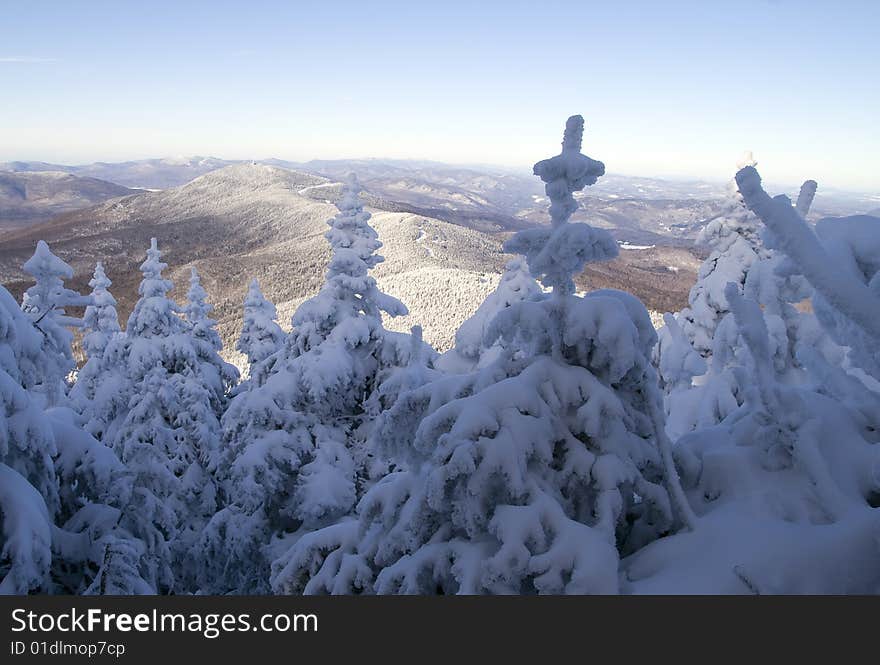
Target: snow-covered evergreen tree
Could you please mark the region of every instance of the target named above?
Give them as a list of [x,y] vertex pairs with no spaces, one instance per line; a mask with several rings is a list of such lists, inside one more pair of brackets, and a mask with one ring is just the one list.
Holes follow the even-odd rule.
[[[551,227],[520,232],[508,242],[505,249],[526,254],[531,272],[553,291],[549,297],[539,294],[503,309],[489,325],[483,343],[502,342],[498,360],[471,374],[443,377],[406,393],[380,418],[376,430],[390,456],[406,460],[404,470],[392,472],[369,489],[352,517],[304,536],[273,565],[273,587],[279,592],[478,593],[588,593],[617,591],[619,553],[632,551],[691,518],[672,467],[669,443],[663,435],[662,408],[649,353],[657,339],[644,306],[634,297],[615,291],[598,291],[581,298],[575,295],[573,277],[589,261],[610,259],[618,247],[607,232],[567,221],[577,207],[573,194],[605,173],[603,164],[580,154],[584,119],[575,115],[567,121],[561,154],[534,165],[551,201]],[[674,510],[665,483],[671,488],[678,510]]]
[[[810,346],[832,355],[841,354],[816,325],[814,318],[798,310],[794,305],[810,297],[812,289],[784,255],[773,250],[772,239],[758,217],[747,208],[740,191],[733,191],[726,212],[704,228],[702,239],[714,249],[701,268],[697,283],[690,292],[690,306],[671,319],[666,317],[667,324],[660,332],[660,343],[654,354],[666,387],[667,432],[674,438],[693,430],[718,424],[742,405],[749,387],[750,377],[732,370],[742,364],[738,356],[749,353],[727,304],[726,291],[728,282],[736,284],[740,293],[761,306],[769,336],[773,367],[780,380],[797,383],[805,379],[798,357],[798,348]],[[706,371],[693,374],[691,381],[682,375],[670,384],[664,373],[690,359],[691,370],[697,370],[697,364],[692,357],[694,350],[706,359]],[[802,216],[807,214],[817,188],[815,181],[806,181],[801,189],[799,204]],[[752,167],[755,162],[748,156],[743,165]]]
[[687,494],[700,518],[697,530],[652,543],[625,562],[625,591],[665,593],[875,593],[880,581],[876,558],[880,516],[874,507],[880,483],[873,470],[880,463],[875,438],[868,437],[851,405],[807,386],[786,385],[773,369],[771,338],[760,305],[739,295],[737,284],[731,283],[726,291],[734,326],[745,343],[745,352],[738,355],[732,371],[749,379],[744,401],[716,426],[699,429],[681,438],[675,448]]
[[[197,274],[193,275],[184,320],[180,308],[167,297],[173,285],[161,275],[166,266],[154,238],[141,269],[144,276],[139,288],[140,296],[128,320],[125,334],[112,337],[104,348],[100,362],[101,386],[95,393],[88,421],[99,426],[103,441],[113,449],[129,473],[128,501],[122,508],[121,525],[144,543],[140,566],[147,584],[158,591],[189,591],[197,562],[191,550],[204,524],[217,511],[217,489],[212,473],[219,462],[220,430],[219,420],[225,408],[228,392],[238,373],[218,356],[219,340]],[[120,564],[131,561],[131,548],[121,547],[115,555]]]
[[[624,562],[626,589],[639,592],[716,593],[868,593],[880,589],[880,570],[876,565],[880,515],[876,508],[880,490],[877,415],[880,411],[880,392],[857,362],[879,337],[880,298],[871,291],[872,264],[880,267],[880,219],[861,217],[848,245],[859,249],[858,270],[850,270],[841,256],[805,223],[806,203],[793,207],[787,197],[770,198],[761,187],[757,171],[751,166],[741,169],[736,178],[746,204],[768,227],[764,236],[767,247],[786,253],[790,265],[779,262],[778,274],[761,276],[786,279],[801,273],[815,289],[812,298],[817,313],[827,306],[830,316],[818,315],[818,321],[829,327],[838,342],[858,351],[849,355],[849,369],[841,356],[828,356],[826,339],[800,337],[794,348],[795,367],[779,366],[778,337],[773,331],[775,291],[769,298],[765,288],[741,291],[738,283],[728,283],[725,296],[731,310],[716,331],[728,353],[725,369],[735,380],[742,399],[715,426],[699,428],[678,440],[675,450],[688,496],[700,518],[697,530],[653,543]],[[799,332],[815,330],[816,319],[803,313]],[[723,356],[717,343],[713,363]],[[847,328],[835,328],[833,321],[845,321]],[[801,191],[816,192],[809,181]],[[843,219],[839,233],[849,236]]]
[[184,310],[187,320],[192,328],[192,333],[195,338],[207,344],[215,350],[219,351],[222,347],[221,339],[215,328],[216,322],[208,316],[214,307],[207,302],[207,293],[201,284],[201,280],[196,267],[191,267],[190,285],[187,295],[187,302]]
[[140,565],[140,554],[146,550],[145,544],[129,530],[123,515],[123,507],[131,501],[131,471],[122,464],[111,449],[100,443],[80,427],[80,420],[72,409],[65,407],[56,407],[47,412],[58,451],[55,461],[61,502],[57,520],[60,527],[53,529],[53,584],[55,593],[94,593],[145,594],[156,593],[156,588],[144,579],[144,571]]
[[[330,230],[325,234],[332,252],[324,283],[319,293],[298,308],[292,318],[292,328],[283,356],[289,361],[304,359],[295,363],[292,374],[298,384],[296,397],[301,407],[330,417],[355,414],[362,410],[363,401],[372,389],[372,381],[380,367],[385,337],[381,317],[383,311],[392,317],[409,313],[400,301],[380,291],[369,271],[385,259],[376,252],[383,246],[369,223],[370,213],[364,210],[359,195],[361,188],[355,177],[351,175],[336,206],[340,212],[329,222]],[[276,375],[285,371],[281,366],[272,370]]]
[[84,335],[82,345],[88,358],[100,358],[109,341],[122,331],[119,325],[115,299],[108,290],[112,283],[106,275],[102,263],[97,262],[93,277],[88,283],[92,288],[90,305],[86,307],[83,320]]
[[23,314],[6,289],[0,286],[0,543],[0,593],[21,594],[49,587],[52,556],[52,529],[60,501],[53,460],[56,450],[51,429],[45,420],[39,401],[35,400],[23,384],[22,361],[40,355],[44,347],[44,337]]
[[[750,268],[761,257],[767,255],[760,236],[761,223],[745,205],[735,185],[731,181],[728,196],[721,214],[707,224],[698,237],[698,243],[711,248],[711,253],[700,267],[697,281],[689,295],[689,306],[677,315],[680,327],[695,349],[704,357],[710,356],[716,327],[729,311],[724,294],[727,282],[739,283],[741,292]],[[740,165],[756,164],[751,154],[747,152]]]
[[65,308],[86,306],[91,300],[64,286],[64,279],[73,278],[73,269],[62,260],[53,254],[46,243],[39,240],[34,254],[23,266],[23,270],[36,281],[24,294],[22,308],[43,337],[41,366],[25,376],[26,384],[42,396],[48,405],[60,404],[66,393],[66,378],[75,367],[71,346],[73,334],[70,328],[82,327],[82,320],[68,315]]
[[254,368],[280,349],[286,335],[277,322],[277,313],[274,305],[264,297],[260,289],[257,279],[253,279],[250,284],[244,302],[244,320],[242,332],[236,347],[238,351],[246,356],[249,367],[249,377],[259,382],[258,373]]
[[[119,367],[111,366],[104,362],[104,352],[108,345],[122,334],[116,309],[116,300],[109,291],[112,281],[106,276],[102,263],[98,262],[89,284],[92,288],[90,305],[86,307],[83,319],[83,335],[82,346],[87,360],[77,374],[76,381],[69,394],[72,405],[84,418],[86,431],[101,439],[107,424],[99,418],[108,411],[115,411],[123,406],[121,384],[123,380]],[[108,402],[116,402],[115,407],[109,410],[106,406]]]
[[125,471],[111,451],[81,430],[73,412],[63,406],[44,410],[42,396],[36,400],[24,384],[23,367],[34,368],[33,356],[45,350],[44,337],[19,309],[7,291],[0,286],[0,459],[0,593],[24,593],[39,591],[53,593],[80,593],[96,579],[96,570],[116,571],[117,582],[114,588],[120,593],[140,593],[152,591],[135,568],[126,574],[118,569],[114,557],[106,557],[105,547],[139,549],[138,541],[118,526],[119,507],[125,500]]
[[501,347],[497,344],[487,349],[484,340],[487,329],[496,315],[504,309],[516,303],[537,298],[541,292],[541,288],[529,271],[527,263],[520,259],[512,259],[507,264],[495,291],[487,297],[474,314],[462,323],[455,335],[455,347],[438,359],[438,366],[445,371],[456,372],[469,371],[493,361]]
[[180,478],[188,467],[193,455],[181,445],[176,426],[177,415],[182,409],[176,384],[171,383],[174,370],[180,368],[177,360],[185,360],[186,348],[176,345],[186,331],[186,324],[178,314],[179,309],[167,296],[173,285],[161,275],[166,267],[154,237],[141,268],[143,278],[139,287],[140,297],[127,321],[126,336],[104,350],[108,363],[122,363],[125,368],[127,404],[121,412],[109,414],[105,419],[112,421],[105,439],[133,475],[130,503],[125,507],[125,516],[148,547],[141,560],[147,569],[149,581],[158,591],[171,591],[175,585],[171,544],[177,537],[181,524],[189,517],[181,495]]
[[[292,317],[293,329],[282,347],[260,365],[264,377],[234,398],[224,418],[228,459],[227,492],[229,505],[211,521],[202,549],[210,552],[213,569],[205,572],[217,585],[214,591],[262,591],[267,589],[270,557],[260,547],[268,544],[271,536],[320,526],[351,511],[358,494],[358,471],[367,464],[362,429],[370,418],[367,405],[387,367],[406,364],[408,345],[402,344],[401,335],[388,335],[382,325],[381,314],[398,315],[407,311],[403,304],[381,292],[368,272],[383,259],[376,252],[382,246],[359,197],[360,187],[353,175],[344,187],[327,235],[332,251],[324,285],[316,296],[302,304]],[[246,569],[262,561],[260,575]],[[248,533],[246,543],[239,535]]]
[[[810,374],[814,387],[822,393],[831,395],[860,412],[865,435],[873,439],[880,427],[880,409],[870,408],[870,404],[880,405],[877,395],[880,390],[880,329],[875,316],[880,310],[880,218],[867,215],[823,219],[816,222],[815,233],[803,222],[803,193],[794,209],[785,196],[771,198],[763,191],[757,171],[745,169],[736,176],[747,202],[768,226],[768,243],[787,256],[790,263],[782,265],[783,275],[800,274],[812,287],[810,294],[815,317],[803,317],[809,322],[811,318],[828,336],[824,338],[807,325],[802,325],[801,343],[795,346],[797,359]],[[815,187],[805,183],[805,188],[815,191]]]

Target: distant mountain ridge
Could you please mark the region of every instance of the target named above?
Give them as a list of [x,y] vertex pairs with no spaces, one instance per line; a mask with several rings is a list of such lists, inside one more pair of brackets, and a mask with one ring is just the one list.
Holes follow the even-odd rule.
[[25,172],[0,172],[0,231],[46,221],[56,215],[100,203],[109,199],[137,193],[138,191],[113,183],[89,177],[82,177],[55,171]]
[[[70,286],[85,292],[96,260],[102,260],[111,279],[123,323],[137,296],[138,270],[151,236],[157,237],[175,287],[174,298],[183,301],[190,266],[196,266],[209,293],[228,353],[232,350],[240,328],[241,301],[250,278],[258,278],[267,296],[278,304],[283,322],[301,301],[318,291],[330,252],[324,236],[340,184],[324,176],[252,163],[240,163],[204,174],[184,186],[160,191],[145,191],[58,216],[49,223],[5,234],[0,240],[0,279],[18,298],[30,282],[20,267],[33,252],[37,239],[45,239],[55,253],[73,266],[77,274]],[[393,209],[395,205],[369,189],[364,196],[373,213],[372,223],[385,245],[381,252],[387,259],[374,270],[381,287],[410,306],[411,316],[388,324],[403,331],[418,323],[425,327],[425,338],[442,348],[448,347],[457,326],[470,315],[494,287],[508,257],[500,249],[509,231],[491,233],[422,214]],[[597,266],[578,279],[579,288],[615,287],[632,289],[653,309],[680,307],[699,263],[687,248],[657,247],[622,251],[619,260]]]
[[137,160],[114,163],[102,162],[80,165],[65,165],[40,162],[19,161],[0,163],[0,171],[23,172],[52,171],[63,172],[82,177],[96,178],[131,188],[154,189],[163,189],[182,185],[205,173],[236,163],[236,160],[225,160],[212,157],[192,156],[194,157],[165,158]]
[[[32,162],[10,162],[0,165],[1,170],[23,173],[48,169],[61,170],[83,177],[93,177],[131,187],[166,189],[181,186],[203,175],[237,164],[261,164],[308,174],[337,183],[350,172],[355,172],[373,198],[370,203],[385,210],[423,215],[486,232],[512,231],[545,223],[547,202],[541,182],[526,170],[487,166],[463,166],[415,160],[361,159],[318,160],[297,162],[279,159],[249,160],[227,160],[214,157],[197,156],[69,166]],[[627,176],[610,173],[579,197],[583,205],[576,217],[610,230],[618,240],[636,244],[691,245],[702,227],[722,210],[720,203],[729,190],[727,184],[693,180],[689,181]],[[878,206],[880,195],[856,195],[823,188],[821,184],[814,208],[814,216],[863,213]],[[306,195],[317,200],[332,200],[336,194],[329,184],[323,192],[320,185]]]

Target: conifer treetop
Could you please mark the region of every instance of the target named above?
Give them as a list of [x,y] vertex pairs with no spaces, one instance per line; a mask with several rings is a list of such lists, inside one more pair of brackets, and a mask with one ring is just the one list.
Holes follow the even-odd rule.
[[105,270],[101,261],[97,261],[92,279],[88,283],[93,290],[100,290],[105,291],[112,285],[112,281],[107,276]]
[[551,202],[550,212],[553,225],[557,226],[566,223],[578,206],[573,196],[573,193],[593,184],[606,172],[604,164],[581,153],[584,128],[584,118],[576,114],[567,119],[562,144],[562,150],[559,155],[537,162],[532,171],[545,182],[545,191]]
[[560,154],[534,164],[534,173],[544,181],[546,193],[551,203],[549,209],[552,224],[550,228],[527,229],[518,233],[505,244],[504,251],[526,255],[531,275],[553,290],[554,296],[565,296],[575,292],[574,276],[581,271],[586,263],[609,260],[618,255],[618,245],[608,232],[582,223],[568,223],[578,206],[573,194],[596,182],[605,172],[604,164],[581,153],[584,123],[582,116],[576,114],[567,120]]
[[207,302],[207,293],[201,284],[200,277],[195,267],[191,267],[190,287],[187,293],[187,300],[186,313],[187,319],[190,323],[195,324],[208,320],[208,314],[213,310],[213,306]]
[[147,251],[147,259],[141,264],[140,269],[143,275],[143,279],[139,288],[139,293],[142,297],[147,298],[159,296],[164,296],[172,287],[170,282],[162,278],[162,272],[169,266],[161,260],[161,252],[158,248],[157,243],[157,238],[151,238],[151,246]]
[[73,278],[74,272],[72,267],[52,253],[47,243],[39,239],[34,255],[23,264],[23,271],[35,278],[42,276],[48,276],[61,277],[67,279]]
[[167,296],[174,284],[162,277],[162,272],[168,265],[161,261],[161,253],[158,248],[156,238],[151,238],[151,244],[147,252],[147,257],[140,267],[143,277],[138,290],[140,297],[129,317],[126,330],[128,334],[141,337],[162,336],[180,332],[185,324],[177,315],[179,308]]

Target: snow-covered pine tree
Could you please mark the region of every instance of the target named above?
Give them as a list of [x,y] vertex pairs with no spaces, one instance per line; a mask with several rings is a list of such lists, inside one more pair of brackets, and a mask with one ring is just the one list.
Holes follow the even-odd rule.
[[[823,345],[823,336],[813,317],[796,309],[795,304],[812,297],[812,289],[809,284],[785,255],[773,250],[773,240],[766,226],[761,233],[766,251],[752,266],[744,282],[743,295],[761,306],[771,343],[771,355],[774,369],[783,380],[797,382],[801,367],[797,357],[799,345],[807,344],[814,347]],[[816,190],[816,181],[806,181],[802,187],[798,202],[800,215],[805,217]]]
[[244,319],[242,332],[237,344],[236,349],[246,356],[249,368],[249,378],[260,384],[262,374],[256,370],[257,365],[264,361],[280,349],[285,339],[285,334],[277,322],[277,313],[274,304],[267,300],[262,293],[256,278],[250,284],[244,302]]
[[[875,593],[880,583],[880,568],[876,567],[880,488],[877,416],[880,410],[877,388],[858,367],[827,361],[819,347],[805,343],[797,344],[798,381],[787,371],[780,372],[774,359],[777,343],[769,325],[775,315],[757,301],[740,293],[740,285],[731,281],[724,294],[731,310],[716,331],[734,351],[726,360],[726,371],[736,378],[743,399],[718,425],[699,429],[680,438],[675,449],[687,494],[700,517],[699,528],[649,545],[624,563],[628,591],[661,593]],[[762,190],[758,173],[752,166],[741,169],[736,178],[745,202],[767,226],[766,244],[787,254],[795,265],[784,270],[783,277],[799,272],[812,283],[814,308],[830,307],[833,321],[847,320],[858,333],[836,338],[851,349],[850,362],[863,357],[865,339],[880,340],[880,297],[869,286],[880,264],[880,218],[861,217],[848,244],[861,254],[848,265],[844,255],[836,255],[804,221],[805,205],[796,210],[786,196],[771,198]]]
[[224,473],[219,468],[225,458],[221,449],[222,429],[220,421],[226,408],[229,394],[239,377],[238,370],[219,356],[223,344],[216,330],[216,322],[207,315],[214,309],[207,301],[207,294],[202,286],[197,270],[193,266],[184,311],[189,327],[183,345],[193,349],[187,370],[175,372],[171,379],[179,390],[181,405],[172,422],[179,430],[179,437],[187,449],[186,459],[187,465],[180,476],[180,499],[190,507],[190,516],[182,522],[174,544],[179,578],[184,584],[193,585],[201,565],[198,560],[202,553],[195,548],[205,526],[219,509],[217,475]]
[[402,335],[386,335],[381,318],[382,311],[394,316],[408,312],[403,304],[380,291],[368,271],[384,259],[375,252],[382,246],[359,197],[360,187],[353,175],[345,185],[326,236],[332,251],[324,285],[316,296],[299,306],[292,319],[293,329],[282,347],[261,365],[261,379],[232,399],[223,421],[229,464],[226,487],[229,505],[212,520],[201,549],[209,554],[204,578],[215,583],[214,592],[260,592],[268,589],[270,555],[264,550],[272,537],[315,528],[351,511],[358,493],[358,469],[364,467],[366,452],[362,445],[362,429],[370,418],[367,405],[387,367],[406,364],[409,353]]
[[86,306],[91,300],[64,286],[64,279],[73,278],[73,268],[52,253],[45,241],[39,240],[34,254],[23,266],[23,270],[34,279],[35,283],[23,295],[22,308],[43,337],[41,365],[25,375],[26,385],[42,396],[48,406],[62,403],[67,391],[66,378],[76,365],[71,348],[73,334],[69,328],[81,327],[83,320],[67,315],[65,308]]
[[870,593],[880,585],[880,570],[875,566],[880,515],[875,507],[880,483],[873,471],[880,462],[875,439],[866,436],[856,411],[849,404],[815,390],[813,386],[784,384],[773,368],[771,338],[759,304],[740,295],[737,285],[731,282],[726,293],[733,323],[745,346],[730,368],[746,386],[743,403],[715,427],[701,428],[680,438],[675,449],[686,491],[700,518],[699,529],[650,544],[624,563],[626,590],[641,593]]
[[[483,340],[488,346],[501,339],[503,349],[496,361],[472,374],[445,377],[404,394],[379,420],[375,435],[382,438],[390,456],[408,460],[404,470],[393,472],[374,485],[358,504],[356,516],[304,536],[273,567],[273,588],[278,592],[479,593],[575,593],[617,591],[619,552],[627,553],[692,518],[677,481],[663,427],[661,401],[649,355],[656,337],[645,307],[631,295],[615,291],[598,291],[581,298],[575,295],[573,277],[587,262],[610,259],[618,249],[608,232],[567,221],[578,206],[572,195],[604,174],[604,165],[581,154],[583,119],[575,115],[566,122],[562,154],[534,165],[551,201],[551,227],[520,232],[507,243],[506,250],[526,254],[531,272],[553,291],[550,297],[539,295],[504,308],[492,321]],[[669,483],[679,508],[675,511],[664,483]]]
[[[797,361],[803,365],[815,389],[842,402],[858,413],[859,425],[868,440],[880,440],[880,328],[875,317],[880,309],[880,218],[868,215],[821,219],[815,224],[815,234],[803,221],[803,190],[815,192],[815,186],[806,182],[796,208],[792,208],[786,197],[770,198],[763,190],[757,172],[745,169],[737,175],[745,200],[768,226],[768,243],[786,256],[791,265],[782,265],[784,275],[800,274],[812,287],[810,294],[815,317],[801,316],[807,322],[801,325],[801,340],[795,347]],[[821,326],[827,337],[814,334],[810,323]]]
[[485,345],[484,340],[486,331],[494,318],[500,311],[516,303],[537,298],[541,292],[541,288],[529,271],[527,263],[517,257],[507,263],[498,285],[494,292],[488,296],[473,315],[462,323],[455,335],[455,347],[443,355],[438,361],[437,366],[445,372],[466,372],[493,361],[501,347],[497,343],[489,349]]
[[102,263],[97,262],[93,277],[88,283],[92,288],[90,305],[86,307],[83,319],[84,336],[82,344],[87,358],[100,358],[109,341],[120,333],[121,329],[119,325],[115,299],[108,290],[112,283],[105,273]]
[[22,312],[6,289],[0,286],[0,546],[0,593],[19,594],[49,588],[52,557],[52,528],[60,503],[58,487],[53,461],[56,450],[51,428],[46,421],[39,401],[34,399],[23,383],[26,379],[21,370],[22,364],[27,363],[31,367],[45,347],[44,338]]
[[815,235],[805,223],[797,208],[793,207],[787,197],[778,196],[771,199],[762,188],[760,178],[755,169],[740,170],[737,177],[746,202],[764,221],[770,230],[770,242],[793,260],[797,268],[814,289],[812,301],[818,320],[838,343],[849,348],[848,354],[853,364],[880,381],[880,324],[875,316],[880,310],[880,238],[878,217],[864,215],[818,220]]
[[98,571],[115,571],[117,582],[114,588],[120,593],[139,593],[151,591],[136,570],[125,572],[118,568],[116,557],[106,555],[105,548],[127,547],[139,551],[140,543],[118,526],[119,506],[124,501],[125,472],[111,451],[80,429],[72,411],[61,406],[43,410],[41,397],[35,400],[25,386],[21,367],[33,368],[38,366],[34,358],[44,351],[44,337],[21,311],[7,291],[0,286],[0,463],[0,593],[25,593],[36,591],[51,593],[79,593],[96,579]]
[[[83,335],[82,346],[87,360],[77,374],[75,383],[71,388],[69,395],[73,408],[84,417],[86,430],[98,439],[102,438],[107,424],[100,417],[109,411],[115,412],[124,406],[124,393],[121,389],[124,379],[119,367],[104,362],[104,353],[109,343],[122,335],[116,308],[116,301],[108,289],[113,284],[105,273],[102,263],[98,262],[89,284],[92,288],[90,305],[86,307],[83,319]],[[116,403],[113,408],[108,409],[107,402]]]
[[[301,383],[298,399],[306,401],[312,410],[347,415],[361,411],[365,392],[370,393],[372,380],[379,368],[384,339],[381,313],[392,316],[406,315],[409,311],[400,301],[381,292],[369,271],[385,259],[377,253],[382,245],[374,229],[369,225],[370,213],[364,210],[359,196],[361,186],[352,174],[343,188],[341,198],[336,204],[339,213],[328,222],[330,229],[325,235],[331,246],[331,257],[324,283],[319,293],[298,308],[291,319],[293,328],[287,340],[285,356],[291,361],[314,350],[295,372]],[[330,358],[320,372],[311,370],[325,358]]]
[[[218,443],[221,437],[219,421],[225,411],[229,393],[239,378],[238,370],[232,365],[223,361],[219,354],[222,349],[222,341],[216,329],[216,322],[208,316],[214,307],[206,302],[207,294],[202,286],[197,270],[194,266],[191,270],[190,287],[187,294],[187,303],[185,309],[186,319],[190,326],[189,334],[195,353],[195,374],[199,380],[208,390],[208,400],[211,412],[202,418],[197,411],[191,412],[192,420],[188,427],[195,428],[192,434],[193,440],[210,441]],[[213,469],[219,461],[217,446],[212,442],[213,453],[208,454],[208,449],[203,449],[201,457]]]
[[176,342],[182,339],[187,329],[186,324],[178,314],[179,309],[167,296],[173,285],[161,275],[166,267],[154,237],[141,268],[143,278],[138,290],[140,297],[129,316],[124,337],[110,343],[105,351],[105,362],[124,366],[126,407],[116,413],[114,405],[103,405],[114,410],[102,416],[109,424],[104,441],[113,448],[123,463],[132,473],[131,501],[124,508],[124,519],[147,545],[141,560],[150,584],[160,593],[175,589],[171,543],[177,538],[180,525],[189,517],[181,493],[180,478],[189,466],[188,452],[181,444],[175,424],[178,414],[182,409],[177,388],[170,380],[175,369],[184,369],[177,360],[185,360],[186,347],[180,348]]
[[80,418],[69,407],[54,407],[46,413],[54,435],[58,452],[55,460],[61,503],[58,518],[59,528],[53,529],[53,590],[57,593],[90,593],[147,594],[156,593],[156,589],[143,578],[139,557],[146,549],[145,544],[129,531],[123,517],[123,508],[131,499],[131,472],[123,466],[112,450],[81,429]]
[[[690,292],[690,306],[671,319],[659,333],[660,343],[655,351],[655,360],[660,368],[666,394],[667,431],[674,439],[692,430],[716,425],[742,405],[749,386],[749,378],[731,370],[743,363],[736,357],[748,352],[734,319],[728,310],[725,292],[728,282],[737,284],[740,293],[761,305],[770,338],[771,357],[775,371],[781,380],[796,383],[804,379],[800,363],[797,359],[797,349],[805,345],[820,349],[824,354],[840,356],[840,352],[821,331],[813,318],[797,310],[794,304],[810,297],[811,288],[783,255],[773,250],[761,220],[747,208],[739,191],[733,191],[724,214],[704,228],[702,239],[714,249],[701,267],[698,282]],[[692,371],[699,367],[692,357],[694,350],[706,358],[706,370],[691,377],[693,381],[682,375],[670,384],[665,374],[689,358]],[[802,215],[807,214],[816,190],[815,181],[806,181],[802,187],[799,202]],[[754,166],[749,155],[743,165]]]
[[190,323],[192,333],[195,338],[207,344],[216,351],[222,349],[222,343],[220,337],[215,328],[216,322],[208,316],[214,307],[207,302],[207,293],[201,284],[201,279],[196,268],[192,266],[186,305],[184,309],[186,320]]
[[[741,292],[750,268],[760,257],[768,255],[760,236],[761,222],[745,205],[734,183],[730,182],[727,200],[719,216],[709,222],[699,235],[698,243],[711,248],[711,253],[700,267],[696,284],[691,289],[688,300],[690,305],[677,315],[681,329],[694,347],[703,357],[710,357],[716,327],[724,316],[729,311],[724,294],[727,282],[739,283]],[[752,165],[756,163],[750,153],[746,153],[739,166]]]
[[[234,368],[221,360],[217,352],[219,343],[197,275],[193,277],[186,311],[189,321],[180,316],[181,309],[167,297],[173,285],[161,275],[166,266],[154,238],[141,267],[143,278],[139,288],[140,296],[128,320],[125,334],[111,339],[103,352],[102,371],[115,372],[118,399],[95,402],[93,419],[106,424],[102,440],[115,451],[130,474],[129,502],[124,506],[121,524],[147,545],[140,562],[149,586],[159,591],[190,591],[196,562],[191,550],[204,524],[217,511],[217,489],[210,470],[219,461],[220,421],[230,386],[237,376]],[[120,561],[131,560],[128,551],[119,553]]]

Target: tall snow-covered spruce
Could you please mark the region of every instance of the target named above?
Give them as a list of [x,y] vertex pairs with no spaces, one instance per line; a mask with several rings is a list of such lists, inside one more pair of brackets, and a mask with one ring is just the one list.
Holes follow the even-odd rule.
[[534,165],[550,200],[551,227],[520,232],[507,243],[505,250],[525,254],[531,271],[552,293],[536,293],[499,311],[482,340],[487,347],[500,340],[498,359],[470,374],[441,377],[402,395],[378,420],[374,433],[387,455],[403,463],[368,490],[352,516],[301,537],[273,566],[273,589],[289,593],[604,593],[618,591],[618,558],[693,519],[678,485],[663,428],[661,401],[649,355],[656,338],[646,309],[633,295],[607,290],[576,297],[573,278],[589,262],[614,258],[618,246],[607,232],[568,220],[577,207],[573,194],[596,181],[604,172],[604,164],[581,154],[583,119],[577,115],[567,121],[561,154]]
[[257,279],[253,279],[250,284],[243,305],[244,317],[242,332],[236,347],[239,352],[245,355],[249,368],[249,378],[258,381],[262,380],[257,366],[279,350],[285,338],[285,334],[277,322],[277,314],[275,306],[265,298],[260,289]]
[[327,222],[331,229],[325,234],[332,251],[324,285],[317,295],[303,303],[292,316],[293,328],[280,349],[260,362],[259,378],[233,399],[224,418],[226,508],[216,515],[205,534],[202,550],[211,553],[204,577],[216,592],[260,592],[269,590],[269,564],[273,556],[267,546],[283,549],[305,531],[323,526],[351,511],[361,489],[366,453],[363,443],[370,421],[367,405],[388,368],[407,365],[410,347],[403,335],[387,333],[382,325],[381,312],[394,316],[407,313],[405,305],[380,291],[368,271],[384,259],[375,252],[382,246],[359,197],[360,186],[353,175],[343,188],[336,216]]
[[119,368],[104,362],[104,353],[111,341],[122,335],[116,308],[116,301],[108,289],[113,284],[105,273],[102,263],[98,262],[89,284],[92,288],[91,304],[86,307],[83,319],[83,335],[82,346],[87,360],[77,374],[76,382],[70,391],[71,404],[85,418],[85,429],[98,438],[102,437],[107,424],[103,419],[108,410],[105,404],[116,402],[116,409],[121,406],[118,400],[122,398]]

